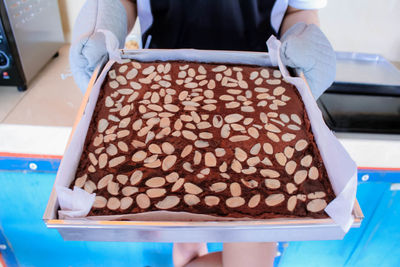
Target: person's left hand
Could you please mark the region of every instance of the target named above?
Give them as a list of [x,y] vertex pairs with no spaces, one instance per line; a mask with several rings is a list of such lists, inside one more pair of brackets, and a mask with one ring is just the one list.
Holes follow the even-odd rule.
[[336,73],[336,58],[335,53],[329,41],[319,28],[319,27],[313,24],[297,23],[287,30],[281,39],[282,44],[280,53],[283,64],[290,67],[299,69],[303,72],[315,99],[321,96],[324,91],[333,83]]

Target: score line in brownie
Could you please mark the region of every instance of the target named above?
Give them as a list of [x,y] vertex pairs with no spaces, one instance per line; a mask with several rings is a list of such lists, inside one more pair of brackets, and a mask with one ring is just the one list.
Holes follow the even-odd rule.
[[185,62],[145,62],[127,61],[121,64],[114,64],[103,84],[87,136],[74,184],[90,193],[96,193],[96,200],[89,215],[111,215],[139,213],[158,210],[179,211],[217,216],[241,218],[313,217],[318,218],[328,217],[323,209],[335,197],[312,133],[310,123],[297,89],[283,80],[280,71],[276,69],[255,66]]

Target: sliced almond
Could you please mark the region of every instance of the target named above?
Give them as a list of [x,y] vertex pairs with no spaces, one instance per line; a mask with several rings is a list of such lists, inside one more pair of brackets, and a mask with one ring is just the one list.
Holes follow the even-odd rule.
[[327,206],[327,202],[323,199],[313,199],[315,200],[311,200],[307,205],[307,210],[313,212],[317,212],[321,211]]
[[90,194],[94,192],[93,191],[97,189],[96,184],[92,181],[91,180],[87,180],[84,185],[84,190]]
[[297,163],[294,161],[290,161],[286,163],[285,170],[288,173],[286,174],[292,175],[294,172],[297,166]]
[[115,197],[111,197],[111,199],[110,197],[107,203],[107,208],[111,210],[115,210],[119,209],[121,204],[119,199]]
[[295,145],[295,147],[296,151],[300,151],[304,150],[307,146],[308,144],[306,140],[302,139],[298,141],[297,141]]
[[257,129],[253,127],[250,127],[248,130],[248,134],[252,137],[256,139],[259,137],[259,133]]
[[107,203],[107,199],[105,197],[101,196],[96,196],[93,205],[94,208],[103,208],[105,207]]
[[133,199],[130,197],[125,197],[121,199],[120,209],[125,210],[129,208],[133,203]]
[[215,150],[215,154],[217,157],[221,157],[225,155],[226,152],[224,148],[216,148]]
[[275,179],[265,179],[265,186],[269,189],[276,189],[280,188],[281,183],[280,182],[279,180]]
[[129,186],[125,186],[121,191],[124,196],[130,196],[138,192],[138,188],[136,187]]
[[226,200],[226,205],[231,208],[236,208],[241,206],[245,204],[245,199],[241,197],[231,197]]
[[231,194],[233,197],[237,197],[241,195],[241,187],[239,183],[235,182],[230,185],[230,190]]
[[263,149],[265,152],[266,153],[271,155],[272,153],[273,155],[273,149],[272,145],[268,143],[264,143],[263,145]]
[[294,176],[294,180],[296,183],[297,184],[301,184],[307,177],[307,171],[305,170],[300,170],[296,172]]
[[165,178],[161,177],[154,177],[149,179],[145,182],[146,186],[151,187],[160,187],[164,185],[165,183]]
[[161,201],[155,204],[155,206],[159,209],[169,209],[174,207],[179,204],[180,200],[180,198],[176,196],[167,196]]
[[98,123],[98,128],[97,128],[99,133],[103,133],[106,129],[107,128],[109,123],[108,122],[106,119],[100,119]]
[[232,136],[228,139],[232,142],[241,142],[246,141],[250,139],[250,137],[246,135],[234,135],[236,136]]
[[258,182],[254,180],[244,180],[242,177],[241,181],[245,186],[251,189],[258,187]]
[[197,148],[204,148],[209,146],[209,143],[206,141],[200,140],[196,140],[194,144]]
[[117,148],[114,144],[110,144],[106,149],[106,153],[110,156],[113,156],[117,154],[118,153],[118,149]]
[[311,155],[308,155],[304,156],[301,160],[301,162],[300,162],[302,166],[307,167],[309,167],[311,165],[312,161],[312,157]]
[[92,173],[94,173],[96,170],[96,168],[92,165],[91,164],[88,168],[88,171]]
[[237,159],[242,162],[246,160],[247,158],[247,153],[245,151],[238,147],[236,147],[235,150],[235,155],[236,159]]
[[175,150],[174,146],[171,144],[167,142],[164,142],[161,147],[162,147],[162,151],[166,154],[172,154]]
[[262,169],[261,171],[260,169],[260,173],[263,177],[276,178],[280,177],[280,176],[279,172],[278,172],[274,170],[266,169]]
[[286,189],[289,194],[293,194],[292,193],[297,190],[297,187],[292,183],[287,183],[286,185]]
[[184,197],[184,201],[188,206],[192,206],[198,204],[200,202],[200,198],[195,195],[191,194],[186,194]]
[[261,198],[260,194],[255,194],[257,195],[252,196],[249,201],[248,203],[248,207],[251,208],[255,208],[260,202]]
[[282,141],[287,142],[289,142],[296,138],[296,135],[290,133],[287,133],[283,134],[281,138],[282,138]]
[[248,159],[246,163],[250,166],[253,167],[251,166],[256,166],[259,162],[260,164],[260,158],[257,156],[253,157],[252,157]]
[[326,193],[322,191],[316,191],[318,192],[311,193],[310,192],[307,196],[308,199],[312,199],[323,198],[326,196]]
[[215,183],[210,186],[210,190],[217,193],[224,191],[227,187],[227,184],[222,182],[218,182],[216,183]]
[[193,141],[197,139],[197,135],[195,134],[191,131],[187,130],[183,130],[182,133],[183,137],[189,140],[192,140]]
[[270,194],[265,200],[266,204],[269,206],[274,206],[278,205],[284,201],[285,200],[285,196],[282,194]]
[[208,132],[201,132],[200,134],[199,132],[199,137],[203,139],[211,139],[213,138],[213,134]]
[[231,109],[239,107],[241,104],[238,102],[232,101],[225,104],[225,106],[226,108]]
[[149,148],[149,151],[153,154],[161,154],[162,152],[160,147],[156,144],[150,144],[148,150]]
[[222,116],[218,115],[214,115],[213,120],[213,126],[217,128],[220,128],[221,127],[223,123],[223,119]]
[[142,142],[137,140],[133,140],[131,143],[131,145],[135,148],[141,148],[146,146],[146,144]]
[[142,209],[145,209],[149,207],[151,203],[149,198],[146,194],[142,193],[138,195],[137,194],[136,201],[137,205]]
[[215,206],[219,204],[220,200],[217,196],[206,196],[204,200],[204,201],[206,205],[212,207],[210,206]]
[[131,185],[135,185],[139,183],[143,177],[143,172],[139,170],[137,170],[133,172],[130,178],[130,181]]
[[143,122],[141,119],[139,119],[135,121],[132,125],[132,129],[136,131],[139,131],[141,129]]
[[140,150],[136,152],[135,152],[132,157],[132,161],[136,162],[140,162],[144,160],[147,156],[147,153],[145,151],[141,150]]
[[138,73],[137,69],[132,69],[126,74],[126,78],[132,80],[130,79],[134,79],[137,75]]
[[201,161],[202,155],[199,151],[195,151],[195,153],[193,159],[193,164],[195,165],[199,165]]
[[192,183],[191,183],[188,182],[184,184],[184,188],[186,193],[192,194],[196,195],[202,193],[203,191],[200,187]]
[[264,127],[266,130],[274,133],[280,133],[281,131],[278,127],[271,123],[270,124],[266,124]]
[[290,159],[293,155],[294,151],[294,149],[292,147],[288,146],[286,148],[285,146],[284,152],[285,156]]
[[212,111],[216,110],[216,105],[212,104],[208,104],[201,107],[201,108],[207,111]]
[[205,162],[205,166],[210,167],[215,167],[216,165],[216,161],[217,163],[215,155],[211,152],[207,152],[204,157]]
[[176,192],[177,191],[183,186],[185,179],[183,178],[179,178],[174,184],[171,189],[172,192]]
[[120,174],[122,175],[117,175],[117,176],[116,178],[119,183],[125,185],[127,183],[128,179],[129,179],[127,175],[124,175]]
[[177,172],[173,172],[169,174],[165,177],[168,183],[173,183],[177,181],[179,177],[179,174]]
[[250,150],[250,154],[254,155],[258,155],[260,151],[261,147],[260,143],[258,143],[254,145]]
[[87,175],[87,174],[82,175],[84,176],[78,177],[75,181],[74,187],[75,186],[81,188],[83,187],[86,181],[88,176]]
[[109,85],[112,89],[114,89],[118,88],[119,85],[117,81],[114,80],[110,82]]
[[234,159],[233,160],[231,165],[231,169],[237,173],[241,173],[242,171],[242,166],[240,162],[238,160]]
[[314,166],[312,166],[309,170],[308,175],[310,179],[314,180],[318,179],[319,175],[319,173],[318,169]]
[[287,161],[287,160],[286,156],[282,153],[277,153],[276,152],[275,157],[279,165],[284,166],[285,166],[285,165]]
[[111,180],[113,179],[113,175],[111,174],[109,174],[100,179],[97,185],[98,190],[99,189],[102,189],[106,187]]
[[184,162],[182,166],[183,168],[183,169],[187,171],[192,173],[194,170],[192,168],[191,164],[189,162],[185,162],[185,164]]
[[186,145],[182,151],[181,156],[183,158],[190,154],[192,152],[193,146],[191,145]]
[[119,191],[119,184],[111,181],[107,184],[107,189],[108,193],[110,193],[112,195],[118,195]]
[[228,138],[230,134],[230,128],[229,124],[224,124],[221,129],[221,137],[224,138]]
[[288,211],[293,211],[295,209],[297,202],[297,198],[296,196],[292,196],[288,199],[287,206]]
[[100,146],[103,142],[103,135],[101,134],[97,136],[94,138],[93,144],[95,147]]
[[286,90],[284,87],[280,86],[279,86],[275,88],[273,92],[273,93],[275,96],[279,96],[283,94]]
[[108,157],[107,154],[104,153],[100,154],[98,161],[100,170],[101,169],[103,168],[107,165],[108,161]]
[[166,189],[162,188],[153,188],[146,190],[146,194],[147,194],[149,198],[155,198],[164,196],[166,192]]
[[206,129],[211,127],[211,124],[209,122],[203,121],[201,122],[200,122],[196,125],[198,129],[203,130],[201,129]]
[[243,115],[235,113],[236,114],[230,114],[228,115],[224,118],[226,123],[235,123],[241,120],[242,118],[243,120]]

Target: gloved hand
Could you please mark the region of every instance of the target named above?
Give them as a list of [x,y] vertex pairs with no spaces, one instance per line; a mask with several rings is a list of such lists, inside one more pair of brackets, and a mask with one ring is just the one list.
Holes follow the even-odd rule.
[[290,67],[299,69],[303,72],[315,99],[317,99],[334,81],[336,73],[336,58],[335,53],[329,41],[319,28],[319,27],[313,24],[308,25],[304,23],[297,23],[287,30],[281,39],[282,44],[280,54],[283,64]]
[[102,29],[110,31],[118,38],[120,46],[123,46],[127,33],[127,15],[124,7],[119,0],[87,0],[81,10],[75,22],[72,34],[72,39],[69,58],[72,73],[75,80],[82,92],[86,91],[91,75],[103,56],[107,54],[104,35],[96,31]]

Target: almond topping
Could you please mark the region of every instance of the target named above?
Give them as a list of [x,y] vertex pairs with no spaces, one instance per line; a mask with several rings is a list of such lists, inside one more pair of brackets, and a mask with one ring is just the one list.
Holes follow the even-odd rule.
[[151,203],[149,198],[146,194],[142,193],[138,195],[137,194],[136,201],[137,205],[142,209],[145,209],[149,207]]
[[220,200],[218,197],[214,196],[206,196],[204,200],[205,204],[208,206],[215,206],[219,204]]
[[260,202],[261,198],[260,194],[255,194],[257,195],[252,196],[249,201],[248,203],[248,207],[251,208],[256,208],[254,207],[258,206],[259,202]]
[[241,206],[245,204],[245,199],[241,197],[231,197],[226,200],[226,205],[231,208],[236,208]]
[[274,206],[278,205],[284,201],[285,200],[285,196],[282,194],[272,194],[268,196],[265,201],[268,206]]
[[155,204],[155,206],[159,209],[169,209],[174,207],[179,204],[180,200],[180,198],[176,196],[167,196],[165,199]]

